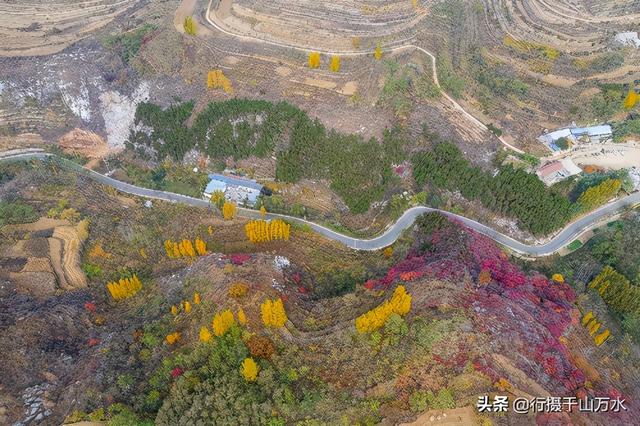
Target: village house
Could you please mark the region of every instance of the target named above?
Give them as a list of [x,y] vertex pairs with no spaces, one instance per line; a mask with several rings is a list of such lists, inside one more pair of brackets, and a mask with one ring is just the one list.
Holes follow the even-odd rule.
[[[603,143],[612,140],[612,129],[610,125],[597,125],[599,126],[581,127],[573,127],[561,129],[551,132],[546,132],[537,139],[549,148],[552,152],[556,153],[565,150],[578,143]],[[566,147],[562,147],[561,140],[568,142]]]
[[230,176],[219,174],[210,174],[209,177],[210,180],[204,191],[203,197],[210,198],[213,193],[217,191],[223,192],[226,199],[240,205],[249,206],[254,206],[258,197],[264,192],[264,187],[254,180],[234,176]]
[[541,166],[536,172],[538,176],[546,185],[550,186],[562,180],[574,175],[581,173],[583,171],[569,158],[551,161]]

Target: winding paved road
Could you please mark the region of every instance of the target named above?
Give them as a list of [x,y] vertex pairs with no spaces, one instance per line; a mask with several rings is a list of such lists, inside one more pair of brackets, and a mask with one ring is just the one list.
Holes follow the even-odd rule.
[[[461,222],[468,227],[491,238],[509,249],[526,256],[538,257],[550,255],[565,247],[581,234],[622,210],[640,205],[640,191],[605,205],[569,224],[547,243],[540,245],[528,245],[520,242],[474,220],[450,212],[423,206],[410,208],[380,236],[370,239],[360,239],[344,235],[318,224],[295,217],[271,213],[267,213],[267,218],[279,218],[302,225],[307,225],[316,232],[328,238],[342,243],[351,248],[359,250],[377,250],[392,245],[403,231],[412,225],[417,217],[426,212],[438,212]],[[34,149],[0,153],[0,162],[9,161],[43,160],[48,158],[55,159],[63,165],[100,183],[126,193],[142,197],[172,202],[178,202],[198,207],[210,208],[210,201],[178,194],[135,186],[98,173],[65,159]],[[238,208],[239,216],[254,219],[260,218],[260,212],[252,209]]]

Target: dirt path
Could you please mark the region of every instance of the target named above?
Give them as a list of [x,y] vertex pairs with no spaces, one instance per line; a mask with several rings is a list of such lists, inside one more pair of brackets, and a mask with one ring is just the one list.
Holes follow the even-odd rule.
[[[351,57],[373,55],[374,49],[358,51],[331,51],[272,41],[252,36],[234,33],[222,27],[225,25],[219,21],[219,16],[211,8],[213,0],[209,0],[205,17],[209,25],[223,33],[241,40],[260,43],[274,46],[298,50],[306,53],[313,52],[317,52],[328,55],[351,56]],[[445,98],[453,107],[460,114],[475,127],[485,132],[489,132],[487,126],[467,111],[457,102],[451,97],[443,91],[438,79],[436,64],[436,57],[424,48],[409,43],[401,45],[387,48],[387,52],[396,52],[404,50],[415,49],[425,54],[430,57],[432,63],[433,79],[437,87],[440,88],[442,93]],[[503,137],[497,137],[504,146],[518,153],[524,154],[524,151],[510,144]],[[188,2],[193,0],[183,0],[183,3]]]
[[[175,12],[174,17],[173,23],[175,28],[179,33],[184,34],[184,21],[186,17],[190,16],[194,16],[195,7],[197,3],[197,0],[182,0]],[[211,33],[208,27],[201,25],[197,27],[196,31],[198,35],[210,35]]]
[[197,0],[182,0],[175,12],[173,21],[175,29],[179,32],[184,34],[184,21],[187,16],[192,16],[195,6]]

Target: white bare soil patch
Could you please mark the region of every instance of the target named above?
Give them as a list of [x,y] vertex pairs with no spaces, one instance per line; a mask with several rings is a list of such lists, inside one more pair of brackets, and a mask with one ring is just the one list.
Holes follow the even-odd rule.
[[138,104],[149,99],[149,84],[146,82],[142,82],[131,96],[128,96],[115,91],[106,92],[100,95],[101,111],[104,120],[107,137],[107,143],[110,149],[117,150],[124,148],[124,144],[128,137],[130,130],[134,123],[135,113]]
[[625,168],[636,167],[640,166],[640,145],[636,142],[628,142],[624,143],[614,143],[587,145],[580,146],[573,150],[570,155],[574,162],[580,165],[593,165],[609,169],[616,170]]

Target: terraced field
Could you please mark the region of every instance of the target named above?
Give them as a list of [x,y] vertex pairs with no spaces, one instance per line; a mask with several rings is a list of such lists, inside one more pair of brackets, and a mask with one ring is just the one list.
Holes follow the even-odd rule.
[[518,39],[552,46],[560,50],[576,54],[587,54],[602,51],[610,40],[613,31],[628,31],[640,17],[637,0],[598,1],[588,0],[575,1],[563,0],[483,0],[484,7],[495,20],[500,24],[496,27],[488,24],[488,30],[499,31]]
[[117,1],[97,0],[78,1],[74,0],[36,1],[32,0],[22,1],[2,0],[0,4],[0,56],[32,56],[52,54],[61,50],[73,43],[86,37],[103,27],[126,11],[140,2],[140,0],[121,0]]
[[2,236],[13,243],[7,251],[0,254],[0,263],[8,265],[1,275],[13,282],[20,292],[40,296],[50,295],[58,289],[66,290],[74,288],[84,288],[87,284],[87,279],[80,266],[80,252],[83,241],[76,226],[72,226],[68,221],[43,217],[34,223],[15,225],[7,225],[0,231]]
[[218,5],[210,10],[209,18],[230,32],[293,45],[300,47],[327,50],[354,50],[375,47],[376,43],[383,41],[386,46],[404,45],[415,38],[418,25],[425,15],[425,10],[409,1],[395,1],[389,2],[373,1],[359,2],[348,0],[341,0],[329,3],[308,1],[290,2],[279,0],[269,2],[260,0],[221,0]]

